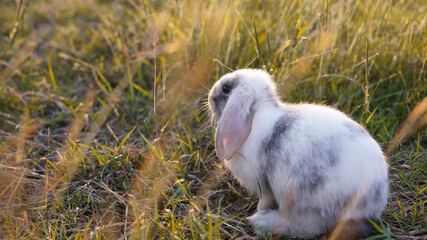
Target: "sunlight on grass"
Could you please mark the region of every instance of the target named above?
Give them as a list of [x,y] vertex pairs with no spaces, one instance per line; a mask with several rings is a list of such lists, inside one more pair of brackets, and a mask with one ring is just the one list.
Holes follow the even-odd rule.
[[4,0],[0,4],[0,125],[0,238],[11,239],[79,239],[226,238],[256,238],[246,218],[255,212],[257,200],[242,189],[216,158],[213,142],[213,132],[206,103],[208,89],[220,76],[233,70],[245,68],[260,68],[272,73],[284,101],[328,104],[340,109],[365,126],[389,154],[391,192],[388,206],[379,223],[373,223],[374,230],[370,239],[383,238],[405,239],[426,236],[427,170],[426,112],[427,6],[423,1],[360,1],[354,0],[332,1],[218,1],[76,0]]

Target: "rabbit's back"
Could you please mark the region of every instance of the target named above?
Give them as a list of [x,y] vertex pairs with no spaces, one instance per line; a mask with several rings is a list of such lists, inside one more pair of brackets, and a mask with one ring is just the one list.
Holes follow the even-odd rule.
[[326,226],[333,225],[353,200],[355,209],[348,213],[348,219],[377,218],[385,205],[388,191],[387,174],[387,166],[380,147],[365,129],[342,113],[329,107],[307,104],[300,105],[284,105],[286,112],[274,125],[270,135],[264,139],[264,149],[260,150],[260,159],[262,171],[270,172],[267,178],[268,184],[278,202],[283,201],[283,196],[289,193],[289,188],[295,188],[293,198],[286,201],[293,201],[294,218],[300,218],[301,222]]

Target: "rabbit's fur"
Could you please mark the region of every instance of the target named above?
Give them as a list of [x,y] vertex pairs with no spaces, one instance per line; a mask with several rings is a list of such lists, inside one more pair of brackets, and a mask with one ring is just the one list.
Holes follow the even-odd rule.
[[388,192],[387,163],[379,145],[364,128],[341,112],[329,107],[310,104],[293,104],[283,103],[277,98],[276,87],[269,74],[261,70],[244,69],[227,74],[217,81],[210,91],[208,100],[211,111],[218,122],[215,138],[217,155],[231,171],[243,186],[260,197],[256,213],[248,219],[257,231],[303,238],[312,238],[325,233],[331,233],[339,223],[345,223],[339,229],[355,234],[364,235],[369,225],[365,219],[378,219],[386,203]]

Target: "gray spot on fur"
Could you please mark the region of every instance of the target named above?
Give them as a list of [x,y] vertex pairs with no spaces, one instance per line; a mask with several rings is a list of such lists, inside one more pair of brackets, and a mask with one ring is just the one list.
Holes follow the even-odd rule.
[[357,230],[357,234],[356,237],[359,238],[363,238],[367,237],[370,232],[372,228],[371,225],[367,219],[364,219],[359,222],[359,226],[356,227],[359,227],[355,230]]
[[263,187],[265,191],[271,192],[272,191],[271,186],[269,181],[268,176],[266,172],[264,172],[261,177],[260,181],[262,182],[260,183],[262,187]]
[[272,203],[273,204],[269,206],[269,209],[274,209],[272,210],[279,209],[279,205],[275,199],[274,199]]
[[[285,163],[289,163],[289,159],[285,159],[289,156],[283,153],[284,149],[282,144],[285,137],[287,131],[294,121],[295,117],[291,115],[282,115],[276,122],[273,128],[272,135],[268,136],[263,140],[263,144],[264,148],[261,148],[259,154],[261,164],[262,174],[260,177],[260,183],[263,190],[271,193],[272,191],[270,182],[267,173],[274,172],[273,169],[275,167],[275,163],[279,162],[278,159],[283,159]],[[275,207],[279,207],[276,201],[275,203]]]
[[320,186],[322,186],[325,180],[324,176],[323,171],[317,168],[312,168],[314,169],[308,169],[308,172],[300,172],[299,176],[299,183],[298,185],[300,189],[298,190],[303,191],[308,191],[308,193],[310,193],[314,191]]
[[367,132],[362,126],[355,122],[351,121],[348,121],[344,123],[344,125],[347,129],[350,132],[357,135],[362,135],[367,134]]
[[[291,219],[295,217],[303,215],[315,220],[324,229],[330,234],[332,233],[336,225],[341,221],[341,217],[352,197],[350,196],[341,196],[339,201],[335,202],[331,205],[320,207],[314,207],[308,206],[300,207],[292,209],[292,212],[290,218]],[[370,226],[369,222],[365,219],[354,219],[346,222],[344,226],[347,233],[354,237],[363,237],[367,235],[370,230]],[[305,224],[302,221],[301,224]]]
[[[365,195],[359,203],[356,211],[361,211],[368,206],[377,205],[382,205],[387,189],[387,184],[382,181],[375,181],[369,188]],[[352,219],[346,222],[344,226],[343,232],[344,239],[346,239],[346,235],[357,239],[366,237],[372,229],[371,225],[366,217],[362,219]],[[338,224],[340,220],[339,216],[341,216],[343,211],[348,207],[347,204],[351,202],[354,197],[353,193],[352,195],[345,197],[341,198],[341,201],[337,202],[333,209],[335,211],[330,211],[329,213],[332,218],[335,222],[335,224]],[[371,215],[373,216],[367,216],[372,220],[377,220],[378,216]],[[334,230],[332,228],[330,231]]]
[[300,163],[299,172],[297,172],[299,183],[299,193],[303,196],[309,197],[312,193],[322,187],[326,181],[327,176],[327,172],[338,163],[339,159],[339,153],[337,144],[339,140],[332,136],[328,138],[324,139],[314,139],[308,146],[307,152],[302,154],[302,160]]
[[[386,182],[380,181],[375,181],[369,188],[365,195],[361,200],[359,204],[359,208],[363,208],[367,206],[378,205],[382,205],[382,202],[385,201],[385,200],[387,193],[388,186]],[[369,216],[374,219],[378,217],[376,216]]]
[[262,195],[266,194],[271,195],[272,199],[273,198],[272,200],[267,207],[267,208],[272,209],[278,209],[279,207],[277,202],[272,194],[272,190],[270,182],[268,175],[268,172],[262,172],[260,176],[258,177],[260,186],[262,188],[260,189],[261,193],[260,198],[264,198],[264,196]]
[[229,96],[221,93],[220,95],[217,95],[212,98],[215,105],[216,111],[218,115],[218,117],[219,119],[221,115],[223,110],[224,109],[227,102]]
[[[287,131],[293,123],[295,118],[294,116],[284,115],[278,119],[275,124],[273,128],[273,133],[263,141],[265,142],[264,149],[260,151],[263,151],[260,156],[264,156],[265,160],[264,162],[266,166],[265,167],[266,171],[271,171],[273,167],[275,161],[276,163],[278,158],[284,158],[288,157],[281,154],[284,151],[281,151],[283,140],[285,136]],[[289,163],[289,159],[284,159],[285,163]]]
[[[326,174],[329,168],[335,166],[339,160],[339,157],[337,143],[338,141],[335,137],[331,136],[326,139],[314,139],[307,147],[307,151],[302,153],[299,157],[303,159],[299,162],[304,165],[299,167],[295,174],[298,178],[298,189],[300,194],[308,197],[319,188],[324,185]],[[272,134],[264,140],[264,147],[260,153],[262,169],[266,172],[272,172],[279,159],[286,164],[290,164],[289,157],[292,157],[289,151],[283,143],[289,130],[294,123],[296,118],[296,112],[288,112],[287,114],[280,117],[276,122],[273,128]],[[271,186],[264,184],[270,190]]]
[[[225,107],[229,97],[232,93],[233,89],[239,84],[239,80],[236,78],[231,78],[223,81],[220,85],[215,91],[211,99],[213,103],[213,107],[212,105],[213,110],[216,114],[218,119],[220,118]],[[228,94],[222,92],[222,87],[227,84],[230,88],[230,93],[226,93]]]
[[334,166],[337,164],[339,157],[338,151],[338,147],[337,145],[338,141],[336,137],[330,136],[330,137],[324,140],[318,140],[312,143],[313,148],[312,149],[312,157],[313,159],[317,159],[321,161],[324,160],[330,165],[328,166]]
[[383,192],[386,190],[384,190],[382,185],[378,183],[376,184],[375,184],[374,188],[372,188],[374,192],[373,193],[373,201],[376,202],[380,202],[385,193]]
[[[290,219],[294,218],[298,218],[300,215],[305,216],[310,219],[322,226],[322,229],[328,230],[332,230],[339,221],[345,208],[350,198],[343,196],[340,201],[338,201],[331,205],[320,207],[304,206],[300,206],[297,208],[292,209],[292,213],[291,214]],[[305,224],[303,221],[301,224]]]
[[265,86],[263,90],[263,91],[268,93],[270,96],[271,93],[270,88],[267,86]]
[[[262,190],[261,190],[263,193],[272,194],[272,191],[270,181],[266,172],[264,172],[260,177],[260,183]],[[276,200],[274,198],[269,207],[267,208],[272,209],[278,209],[279,207],[279,206]]]

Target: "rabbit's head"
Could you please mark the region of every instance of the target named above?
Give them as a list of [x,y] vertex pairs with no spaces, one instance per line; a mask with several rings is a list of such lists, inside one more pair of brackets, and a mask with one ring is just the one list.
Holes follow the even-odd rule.
[[241,147],[251,132],[253,116],[260,107],[264,107],[268,104],[272,104],[277,105],[276,88],[269,74],[262,70],[242,69],[225,75],[216,82],[209,93],[208,101],[210,108],[218,122],[215,137],[215,142],[217,154],[221,160],[225,159],[229,160]]

